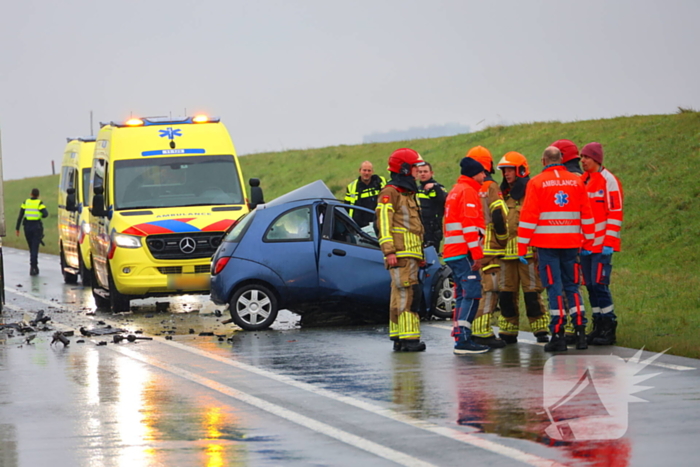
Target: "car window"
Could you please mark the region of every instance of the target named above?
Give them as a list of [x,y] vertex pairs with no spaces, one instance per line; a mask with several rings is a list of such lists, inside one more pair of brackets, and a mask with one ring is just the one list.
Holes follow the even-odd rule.
[[254,217],[256,211],[252,211],[246,215],[236,223],[233,227],[225,236],[223,241],[228,242],[232,242],[236,243],[240,241],[248,227],[251,223]]
[[284,241],[306,241],[311,240],[311,206],[305,206],[305,207],[294,209],[283,214],[274,221],[268,229],[264,237],[265,241],[277,242]]
[[343,243],[351,244],[375,248],[379,248],[378,241],[362,229],[351,219],[344,207],[336,207],[334,211],[333,230],[332,228],[331,240]]

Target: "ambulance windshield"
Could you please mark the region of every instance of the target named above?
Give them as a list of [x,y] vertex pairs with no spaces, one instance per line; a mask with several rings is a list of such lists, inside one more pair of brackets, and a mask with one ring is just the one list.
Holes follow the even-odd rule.
[[236,165],[232,155],[219,156],[188,156],[161,158],[147,158],[115,161],[114,184],[115,210],[131,209],[242,204],[244,200]]

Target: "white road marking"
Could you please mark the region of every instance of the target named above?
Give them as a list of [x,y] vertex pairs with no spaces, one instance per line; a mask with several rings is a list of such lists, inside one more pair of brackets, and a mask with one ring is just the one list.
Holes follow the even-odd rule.
[[[666,363],[655,361],[649,365],[680,371],[687,371],[696,370],[696,368],[692,367],[685,366]],[[523,338],[518,335],[518,342],[533,345],[540,346],[544,346],[544,343],[539,343],[534,340]],[[443,329],[450,330],[450,331],[454,328],[451,326],[432,324],[424,324],[427,326]]]
[[246,371],[334,400],[381,416],[461,442],[538,467],[551,466],[562,466],[557,462],[524,452],[507,446],[456,430],[413,418],[392,410],[365,401],[342,395],[266,370],[229,359],[200,349],[187,346],[174,341],[157,338],[161,342],[185,351]]
[[198,384],[258,408],[274,415],[280,417],[324,435],[332,437],[344,443],[401,465],[420,467],[435,467],[435,465],[347,432],[292,411],[249,394],[177,367],[140,354],[125,348],[114,346],[110,349],[127,357],[161,369]]

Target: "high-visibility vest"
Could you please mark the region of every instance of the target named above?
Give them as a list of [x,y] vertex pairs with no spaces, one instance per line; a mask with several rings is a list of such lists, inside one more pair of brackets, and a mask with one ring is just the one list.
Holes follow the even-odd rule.
[[620,251],[620,233],[623,217],[623,191],[619,180],[607,169],[601,167],[600,171],[592,173],[586,172],[582,178],[586,187],[594,219],[594,237],[592,249],[592,253],[601,253],[604,246],[612,247],[614,251]]
[[[379,183],[375,183],[374,174],[369,185],[358,192],[358,188],[359,178],[347,185],[344,201],[349,204],[367,207],[371,209],[375,209],[375,206],[368,206],[359,201],[368,198],[376,198],[387,183],[385,177],[378,175]],[[350,210],[349,214],[352,218],[354,210]]]
[[40,199],[36,199],[28,198],[21,206],[21,208],[24,209],[24,219],[30,221],[36,221],[41,219],[42,215],[41,211],[47,208]]
[[484,257],[481,245],[481,238],[485,231],[485,226],[483,212],[478,192],[480,184],[470,177],[461,176],[446,198],[444,222],[445,238],[443,252],[443,258],[447,260],[471,253],[472,259],[478,260]]
[[527,252],[527,246],[547,248],[583,248],[590,251],[593,241],[593,216],[584,184],[580,177],[567,171],[563,165],[556,165],[545,168],[543,172],[530,180],[521,212],[518,231],[518,254],[523,257]]

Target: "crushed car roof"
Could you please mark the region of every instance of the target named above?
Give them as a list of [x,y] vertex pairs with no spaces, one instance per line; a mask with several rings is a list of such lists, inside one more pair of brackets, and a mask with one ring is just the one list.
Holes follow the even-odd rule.
[[264,207],[271,207],[295,201],[307,199],[336,199],[334,195],[321,179],[287,193],[265,204]]

